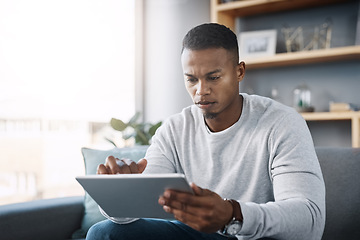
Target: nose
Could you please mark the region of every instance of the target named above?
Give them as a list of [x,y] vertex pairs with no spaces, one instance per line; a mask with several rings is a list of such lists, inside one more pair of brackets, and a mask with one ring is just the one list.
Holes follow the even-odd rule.
[[202,96],[202,95],[206,95],[210,94],[211,90],[209,85],[206,81],[200,80],[199,81],[197,85],[196,94]]

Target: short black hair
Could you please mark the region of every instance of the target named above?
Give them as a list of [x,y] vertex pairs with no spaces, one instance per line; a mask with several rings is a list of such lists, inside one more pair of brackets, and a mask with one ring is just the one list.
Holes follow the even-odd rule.
[[239,62],[239,51],[237,38],[234,32],[227,27],[223,25],[215,23],[207,23],[200,25],[193,28],[186,34],[183,40],[182,53],[185,49],[194,50],[202,50],[210,48],[223,48],[229,51],[234,54],[234,57],[237,65]]

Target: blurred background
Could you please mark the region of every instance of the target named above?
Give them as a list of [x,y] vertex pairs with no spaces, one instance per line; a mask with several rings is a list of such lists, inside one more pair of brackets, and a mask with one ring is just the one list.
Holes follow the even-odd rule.
[[142,119],[151,122],[159,121],[189,105],[191,101],[184,88],[180,60],[181,43],[183,35],[193,26],[210,20],[210,4],[208,0],[186,1],[148,0],[100,0],[0,0],[0,204],[63,196],[82,195],[83,191],[75,180],[75,176],[84,174],[84,168],[81,152],[82,147],[101,149],[109,149],[113,147],[105,138],[115,139],[118,146],[124,146],[120,135],[109,126],[110,119],[114,117],[127,121],[137,112],[141,113]]
[[[154,123],[163,120],[192,103],[184,87],[180,58],[182,38],[188,30],[199,24],[212,21],[211,13],[219,3],[219,15],[227,11],[234,17],[238,12],[232,9],[236,1],[207,0],[4,0],[0,0],[0,204],[66,196],[83,195],[83,190],[75,180],[75,176],[84,174],[81,147],[108,149],[114,147],[106,138],[114,139],[119,147],[129,144],[121,140],[121,134],[110,127],[110,118],[116,118],[128,121],[136,112],[140,112],[142,121]],[[248,68],[239,91],[269,97],[292,107],[294,90],[304,83],[311,92],[311,102],[316,112],[329,112],[329,102],[345,102],[360,106],[360,78],[359,57],[337,61],[316,62],[285,66]],[[315,26],[323,24],[327,19],[331,19],[332,35],[329,48],[338,48],[360,44],[359,0],[338,0],[324,5],[283,11],[250,13],[237,17],[232,28],[239,37],[242,32],[276,29],[276,54],[286,52],[285,40],[282,31],[284,27]],[[351,120],[335,121],[308,121],[316,146],[352,146]],[[241,0],[248,3],[254,0]]]

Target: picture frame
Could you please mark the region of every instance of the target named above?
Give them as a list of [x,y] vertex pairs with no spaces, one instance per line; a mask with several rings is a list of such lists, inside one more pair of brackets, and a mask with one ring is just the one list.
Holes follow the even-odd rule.
[[239,50],[240,58],[247,58],[245,59],[265,56],[270,56],[275,55],[276,49],[277,30],[273,29],[268,30],[255,31],[243,32],[239,33]]

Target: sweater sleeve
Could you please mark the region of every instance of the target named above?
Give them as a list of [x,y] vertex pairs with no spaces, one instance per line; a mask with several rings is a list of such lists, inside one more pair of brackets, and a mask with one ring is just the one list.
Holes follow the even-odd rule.
[[174,143],[174,126],[167,119],[163,124],[157,131],[153,137],[152,142],[148,149],[145,157],[148,161],[148,164],[144,172],[145,174],[154,173],[182,173],[179,166],[178,162],[176,161],[177,157],[177,150]]
[[298,113],[292,113],[282,118],[273,129],[269,141],[269,149],[270,153],[269,168],[270,175],[273,183],[273,189],[275,201],[262,204],[258,204],[251,202],[242,202],[240,203],[244,219],[243,226],[240,235],[246,239],[256,239],[260,237],[271,237],[277,239],[321,239],[325,223],[325,187],[319,163],[315,151],[310,133],[303,118]]
[[140,219],[138,218],[125,218],[115,217],[111,217],[107,214],[106,213],[100,206],[98,206],[100,213],[105,217],[111,221],[117,224],[128,224],[136,221]]

